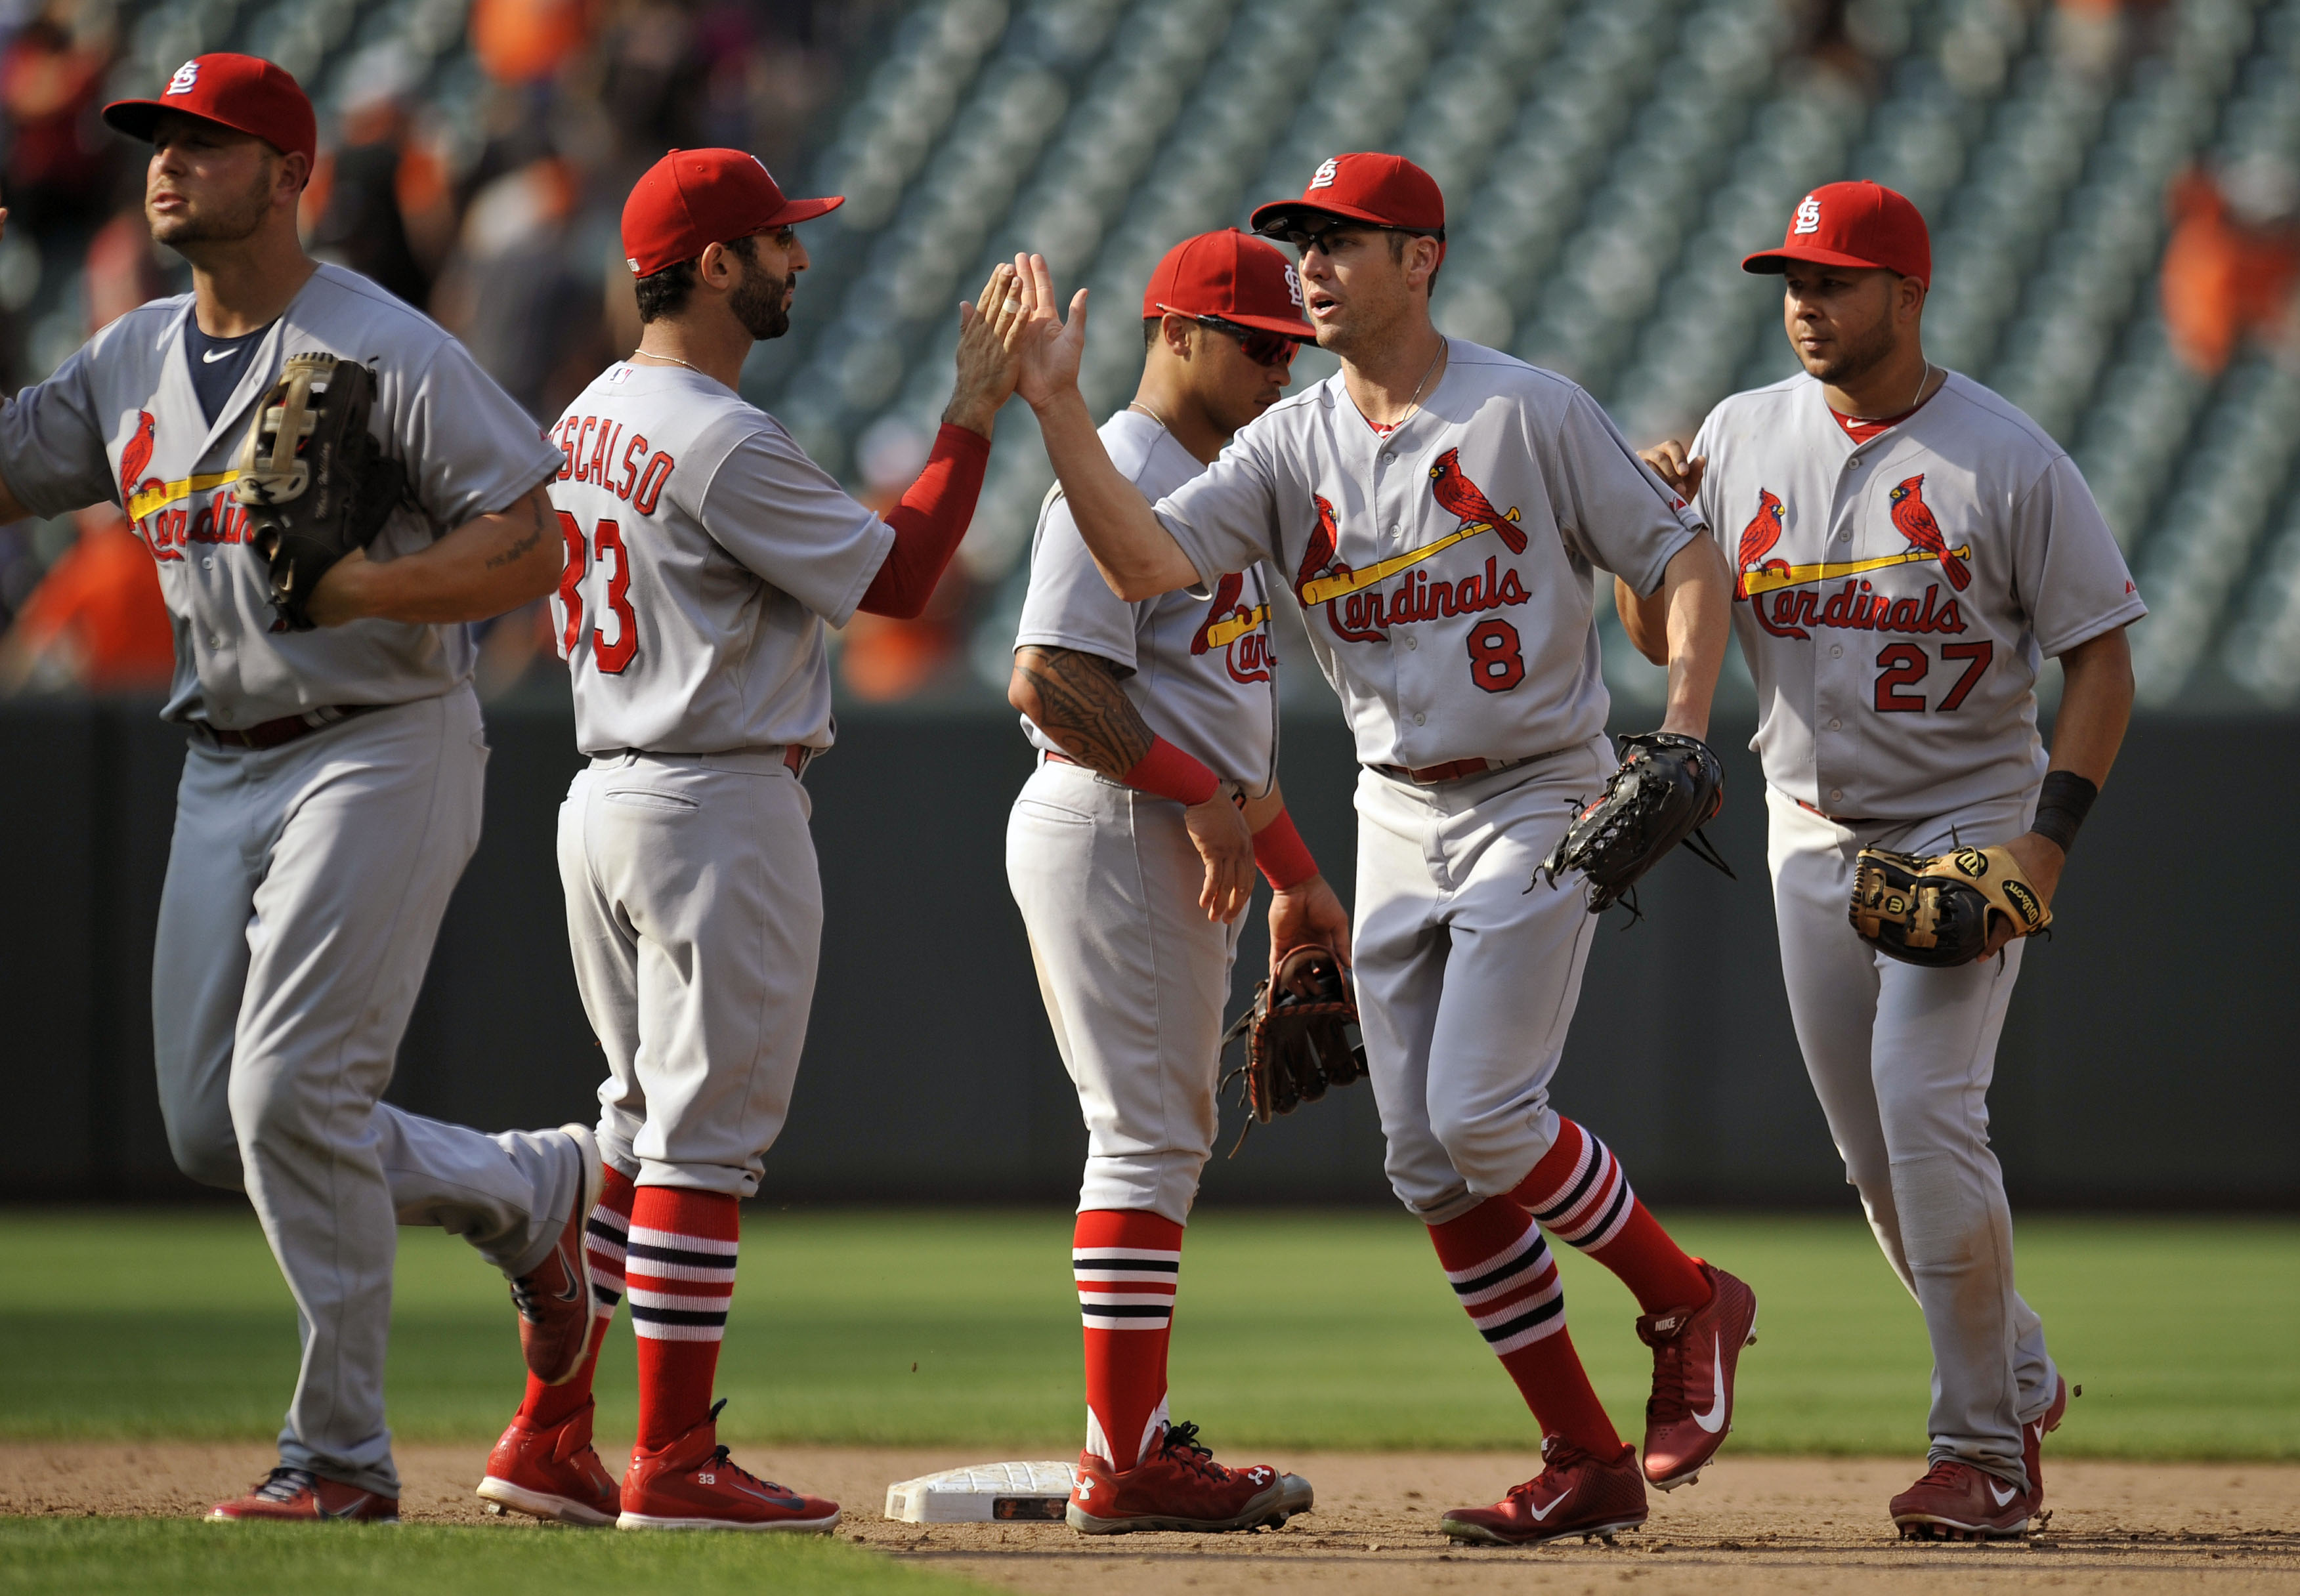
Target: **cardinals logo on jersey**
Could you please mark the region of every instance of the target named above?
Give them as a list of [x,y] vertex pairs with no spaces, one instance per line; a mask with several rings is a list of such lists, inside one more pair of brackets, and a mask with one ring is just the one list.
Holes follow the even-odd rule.
[[156,481],[147,484],[144,475],[154,455],[156,437],[156,420],[149,411],[139,411],[136,430],[122,446],[120,468],[122,506],[130,505],[142,489],[148,486],[157,486]]
[[1939,527],[1921,496],[1922,474],[1902,480],[1889,493],[1891,519],[1896,529],[1919,553],[1919,558],[1938,558],[1954,589],[1963,591],[1970,586],[1971,573],[1964,561],[1970,555],[1969,548],[1950,551]]
[[1209,604],[1206,616],[1193,636],[1189,652],[1199,657],[1216,648],[1223,650],[1225,666],[1232,679],[1242,684],[1270,681],[1275,661],[1266,632],[1262,629],[1270,613],[1267,603],[1248,606],[1239,603],[1245,584],[1241,572],[1223,575]]
[[1784,506],[1778,495],[1761,486],[1757,511],[1741,533],[1738,544],[1735,598],[1741,601],[1749,598],[1747,582],[1753,573],[1783,571],[1788,569],[1785,561],[1765,559],[1785,531]]

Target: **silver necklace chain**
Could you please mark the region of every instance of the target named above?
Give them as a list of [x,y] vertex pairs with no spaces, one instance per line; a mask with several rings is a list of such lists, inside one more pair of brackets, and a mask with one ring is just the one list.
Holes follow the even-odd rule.
[[1447,352],[1448,344],[1441,337],[1439,347],[1410,396],[1408,408],[1399,419],[1381,430],[1392,435],[1398,430],[1417,413],[1420,409],[1423,389]]
[[1171,436],[1173,429],[1163,417],[1147,403],[1136,399],[1129,401],[1126,408],[1141,411],[1151,419]]
[[707,376],[700,368],[678,357],[641,349],[635,349],[632,353],[632,359],[643,356],[652,361],[662,361],[671,362]]
[[[1926,387],[1929,383],[1934,369],[1928,359],[1921,377],[1920,383],[1909,406],[1896,414],[1905,415],[1912,411],[1922,402]],[[1857,422],[1871,423],[1888,418],[1854,416],[1850,419]]]

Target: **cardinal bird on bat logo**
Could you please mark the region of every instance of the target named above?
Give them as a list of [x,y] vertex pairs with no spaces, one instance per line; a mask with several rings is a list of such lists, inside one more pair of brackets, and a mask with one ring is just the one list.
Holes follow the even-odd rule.
[[1922,474],[1904,479],[1889,491],[1890,514],[1895,528],[1914,547],[1938,559],[1954,590],[1964,591],[1969,586],[1971,575],[1962,558],[1950,551],[1938,522],[1921,497]]
[[1785,562],[1765,558],[1783,535],[1785,524],[1783,503],[1779,496],[1760,486],[1757,511],[1740,535],[1738,548],[1735,597],[1738,600],[1747,600],[1746,579],[1752,572],[1765,569],[1788,569]]

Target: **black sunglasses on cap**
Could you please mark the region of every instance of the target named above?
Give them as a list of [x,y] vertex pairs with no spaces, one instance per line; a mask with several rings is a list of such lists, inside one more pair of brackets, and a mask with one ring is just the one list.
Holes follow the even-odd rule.
[[1279,334],[1245,326],[1213,314],[1195,314],[1160,303],[1160,310],[1187,318],[1199,325],[1217,330],[1238,340],[1246,357],[1254,364],[1265,366],[1289,366],[1299,350],[1299,341]]
[[1331,254],[1329,240],[1338,234],[1352,231],[1393,232],[1410,237],[1435,238],[1443,244],[1445,237],[1443,229],[1422,229],[1391,227],[1348,219],[1330,219],[1324,226],[1314,229],[1288,225],[1271,235],[1304,254],[1312,248]]

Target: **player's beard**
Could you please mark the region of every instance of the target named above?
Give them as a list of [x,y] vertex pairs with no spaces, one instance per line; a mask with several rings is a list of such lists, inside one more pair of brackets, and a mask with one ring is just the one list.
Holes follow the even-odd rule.
[[257,179],[237,202],[196,207],[189,215],[151,219],[151,232],[154,242],[176,247],[188,245],[241,243],[254,236],[262,226],[270,209],[274,173],[269,161],[262,162]]
[[796,273],[782,277],[764,272],[746,259],[739,282],[729,298],[730,311],[755,340],[767,340],[781,337],[789,330],[790,320],[785,300],[795,286]]
[[1840,387],[1859,382],[1892,357],[1896,350],[1895,333],[1889,313],[1856,338],[1839,331],[1835,352],[1819,358],[1818,363],[1805,362],[1809,374],[1823,382]]

